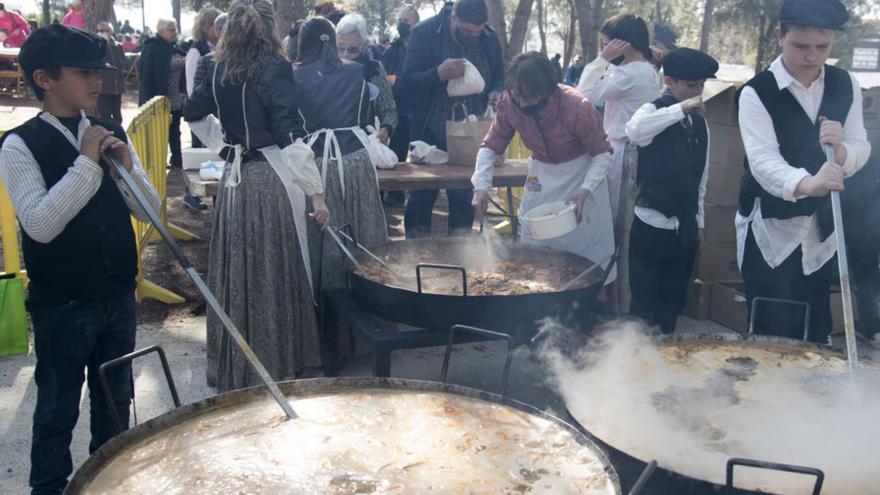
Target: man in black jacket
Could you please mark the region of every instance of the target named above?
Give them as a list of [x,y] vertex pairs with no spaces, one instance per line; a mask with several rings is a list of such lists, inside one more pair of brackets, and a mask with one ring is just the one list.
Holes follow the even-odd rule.
[[[398,76],[411,96],[410,125],[410,140],[420,140],[446,151],[445,123],[452,117],[452,105],[463,100],[470,114],[482,115],[488,106],[496,102],[503,88],[504,74],[503,55],[498,35],[488,24],[488,11],[484,0],[457,0],[454,4],[447,3],[438,15],[419,24],[411,31],[403,72]],[[407,237],[430,234],[433,206],[439,191],[435,190],[411,191],[407,204],[405,216],[405,228]],[[450,232],[471,230],[474,218],[474,211],[471,205],[473,190],[469,189],[448,189],[449,211],[448,228]],[[464,76],[465,59],[476,66],[486,83],[483,93],[460,98],[450,98],[446,91],[447,81]]]

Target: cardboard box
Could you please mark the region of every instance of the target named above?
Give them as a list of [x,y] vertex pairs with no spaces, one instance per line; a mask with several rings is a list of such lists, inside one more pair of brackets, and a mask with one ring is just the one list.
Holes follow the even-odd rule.
[[706,243],[725,243],[736,242],[736,231],[734,223],[737,210],[737,206],[724,206],[713,204],[707,201],[705,207],[705,228],[703,241]]
[[[830,301],[832,321],[832,333],[844,333],[845,331],[843,312],[842,296],[840,292],[832,292],[830,295]],[[858,318],[858,303],[855,292],[853,292],[853,310],[854,318]]]
[[880,128],[867,128],[867,138],[872,148],[872,155],[880,154]]
[[694,279],[688,286],[686,297],[686,303],[683,314],[698,321],[703,321],[709,319],[711,293],[712,285],[704,282],[698,279]]
[[726,242],[722,243],[705,243],[701,245],[698,253],[697,262],[696,277],[706,282],[729,281],[741,280],[741,275],[738,268],[736,255],[737,249],[736,242]]
[[864,90],[862,94],[863,100],[862,100],[864,124],[866,129],[880,129],[880,86],[866,90]]
[[714,164],[721,165],[742,167],[745,159],[745,151],[739,127],[736,125],[726,125],[715,123],[709,123],[710,140],[709,147],[709,161]]
[[748,313],[743,283],[733,282],[720,282],[712,284],[710,307],[710,319],[715,322],[744,334],[748,332]]
[[736,84],[715,79],[706,81],[703,93],[703,97],[705,108],[704,116],[708,122],[729,125],[738,125],[738,112],[735,98],[736,98],[737,85]]
[[737,206],[741,182],[744,169],[742,163],[737,166],[729,165],[721,165],[710,163],[708,171],[706,198],[706,202],[722,206]]

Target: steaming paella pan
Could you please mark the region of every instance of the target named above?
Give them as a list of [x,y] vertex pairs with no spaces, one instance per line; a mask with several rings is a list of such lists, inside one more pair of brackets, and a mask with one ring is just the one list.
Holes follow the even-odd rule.
[[620,494],[616,475],[599,449],[576,429],[520,403],[470,389],[436,383],[386,379],[340,378],[305,380],[280,384],[301,417],[286,422],[279,407],[259,388],[236,391],[171,411],[114,438],[85,463],[72,480],[66,493],[97,494],[285,493],[298,494],[427,493],[450,494]]
[[601,266],[587,272],[594,265],[593,261],[565,252],[539,246],[494,240],[490,244],[473,237],[454,238],[392,241],[374,251],[382,263],[361,252],[355,251],[361,266],[360,270],[349,262],[351,288],[355,299],[368,311],[388,320],[429,328],[446,329],[457,323],[508,332],[547,316],[570,310],[580,302],[594,297],[606,275]]
[[[876,419],[880,413],[880,372],[875,364],[864,362],[857,386],[850,387],[845,356],[820,346],[774,337],[741,337],[737,335],[673,336],[658,339],[627,329],[607,334],[585,360],[575,363],[556,356],[551,360],[570,413],[589,433],[613,448],[612,461],[616,463],[617,453],[644,462],[654,459],[680,483],[673,485],[676,493],[702,493],[725,483],[725,465],[730,458],[744,458],[817,468],[825,473],[823,494],[878,494],[880,489],[876,482],[880,461],[874,454],[880,427]],[[792,494],[812,492],[815,477],[748,469],[737,471],[735,486],[753,491]]]

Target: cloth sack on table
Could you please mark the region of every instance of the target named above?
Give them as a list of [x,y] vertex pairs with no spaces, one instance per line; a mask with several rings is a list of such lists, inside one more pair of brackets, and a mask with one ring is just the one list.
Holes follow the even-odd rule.
[[222,178],[225,166],[225,162],[217,161],[207,161],[201,164],[199,171],[200,178],[207,181],[209,180],[220,181]]
[[[446,122],[447,147],[450,164],[474,167],[477,154],[487,133],[494,119],[494,109],[489,105],[481,118],[472,114],[468,114],[466,104],[459,102],[453,106],[453,119]],[[456,110],[462,111],[463,120],[455,120]]]
[[482,93],[485,87],[485,82],[478,69],[469,61],[465,60],[465,71],[462,77],[454,79],[448,81],[447,86],[447,91],[448,95],[454,97],[467,96]]
[[408,162],[415,164],[439,165],[448,163],[448,154],[435,146],[430,145],[423,141],[412,141],[409,147],[410,149],[408,157]]
[[375,130],[372,126],[368,126],[367,130],[369,134],[367,139],[368,143],[367,150],[371,161],[377,169],[392,169],[397,165],[398,161],[396,153],[383,143],[379,139]]

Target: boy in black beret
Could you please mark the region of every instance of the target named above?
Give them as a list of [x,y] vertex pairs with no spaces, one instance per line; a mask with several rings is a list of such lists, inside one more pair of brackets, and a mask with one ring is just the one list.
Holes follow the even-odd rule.
[[687,286],[692,277],[693,264],[704,226],[704,200],[707,176],[708,128],[705,121],[697,112],[702,106],[702,93],[706,79],[714,77],[719,64],[705,53],[687,48],[675,48],[662,59],[666,89],[660,98],[641,107],[626,125],[627,138],[639,147],[637,180],[638,190],[629,247],[631,302],[630,313],[660,327],[664,334],[673,334],[678,316],[684,307]]
[[[870,149],[863,123],[860,86],[845,70],[824,64],[831,51],[836,31],[842,30],[850,14],[838,0],[785,0],[781,6],[776,34],[782,53],[766,70],[758,74],[744,86],[739,97],[739,122],[747,156],[736,218],[739,266],[743,275],[749,311],[755,314],[755,332],[804,339],[805,316],[804,303],[810,306],[808,337],[814,342],[825,343],[831,330],[829,287],[836,274],[834,258],[837,250],[829,191],[843,190],[843,180],[861,169],[869,157]],[[834,163],[826,161],[825,144],[834,146],[836,156]],[[756,297],[788,301],[753,304]]]
[[[97,379],[99,365],[133,351],[135,340],[135,279],[139,265],[130,213],[146,222],[146,218],[105,158],[110,155],[128,169],[156,208],[159,200],[119,124],[86,117],[85,110],[94,108],[100,93],[103,70],[116,70],[103,62],[106,42],[96,35],[63,25],[52,25],[36,30],[23,45],[18,60],[44,111],[4,135],[0,147],[0,169],[21,227],[23,256],[30,280],[26,305],[33,321],[36,367],[37,402],[33,418],[30,483],[34,494],[61,493],[73,468],[69,447],[78,416],[85,369],[88,373],[92,453],[116,433],[105,398]],[[108,373],[113,403],[127,426],[133,382],[130,367],[119,367]]]

